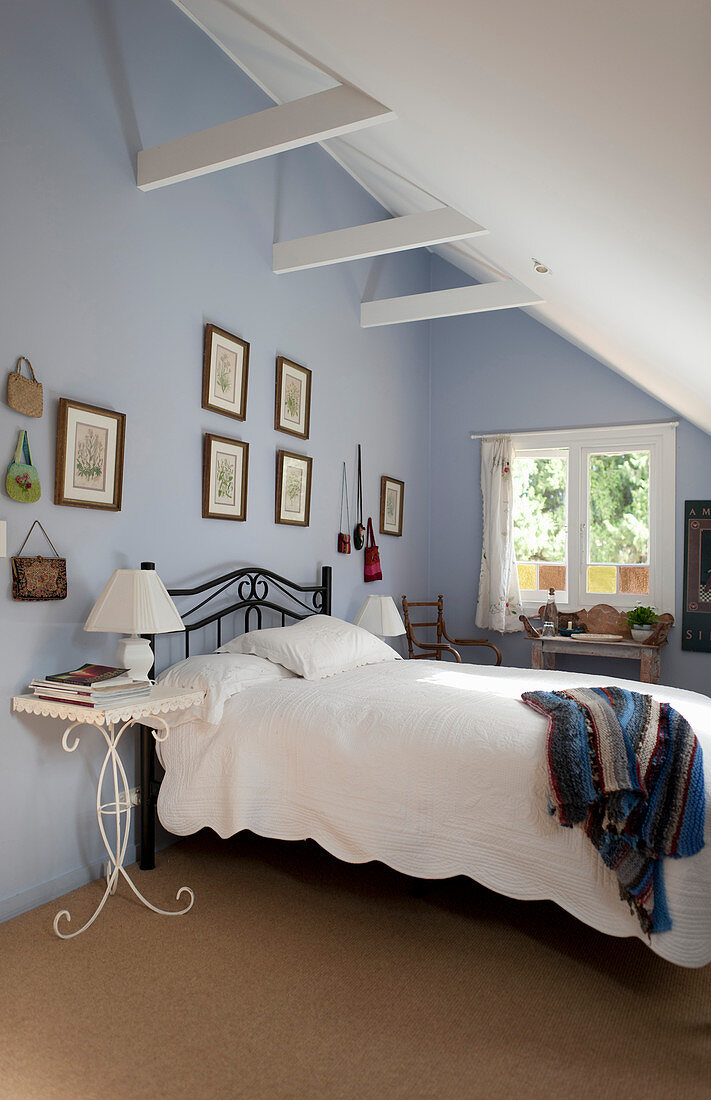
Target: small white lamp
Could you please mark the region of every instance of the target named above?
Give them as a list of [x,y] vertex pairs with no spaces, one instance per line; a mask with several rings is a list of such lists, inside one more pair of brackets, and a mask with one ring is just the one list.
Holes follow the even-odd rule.
[[177,609],[155,569],[119,569],[114,572],[98,598],[84,626],[85,631],[117,632],[126,635],[119,640],[116,659],[119,667],[126,667],[130,676],[137,680],[147,680],[154,658],[149,641],[138,635],[177,632],[185,629]]
[[369,595],[364,602],[354,620],[354,624],[359,626],[380,637],[391,637],[403,635],[407,632],[392,597],[388,596]]

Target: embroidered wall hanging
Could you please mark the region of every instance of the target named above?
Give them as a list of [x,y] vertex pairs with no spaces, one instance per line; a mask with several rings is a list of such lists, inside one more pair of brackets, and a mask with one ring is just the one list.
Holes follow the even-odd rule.
[[684,596],[682,622],[682,650],[711,652],[711,500],[685,502]]

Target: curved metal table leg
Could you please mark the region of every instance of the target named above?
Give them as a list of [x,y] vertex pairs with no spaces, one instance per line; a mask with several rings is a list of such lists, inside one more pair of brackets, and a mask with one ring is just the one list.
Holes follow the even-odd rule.
[[[178,902],[184,894],[188,896],[188,904],[177,910],[164,910],[150,903],[133,882],[124,866],[124,860],[130,833],[132,810],[129,785],[124,767],[117,750],[121,738],[126,729],[139,720],[130,718],[116,732],[114,723],[108,723],[106,728],[97,725],[106,742],[106,752],[97,783],[96,808],[98,825],[108,857],[105,891],[93,914],[80,928],[72,932],[62,932],[59,928],[60,919],[65,917],[68,923],[72,920],[69,911],[65,909],[59,911],[54,918],[53,927],[58,937],[65,939],[74,938],[89,928],[100,914],[109,896],[115,893],[120,875],[124,878],[137,898],[149,909],[161,915],[183,915],[190,910],[194,902],[194,893],[188,886],[180,887],[175,897]],[[62,737],[62,748],[68,752],[74,752],[81,740],[76,735],[72,744],[68,743],[68,736],[76,727],[87,723],[77,721],[68,726]],[[113,801],[101,803],[102,791],[109,764],[113,789]],[[160,724],[165,731],[161,737],[155,729],[153,735],[157,741],[165,741],[169,734],[169,727],[165,719],[155,716],[150,720]],[[104,817],[113,818],[115,839],[112,844],[104,825]]]

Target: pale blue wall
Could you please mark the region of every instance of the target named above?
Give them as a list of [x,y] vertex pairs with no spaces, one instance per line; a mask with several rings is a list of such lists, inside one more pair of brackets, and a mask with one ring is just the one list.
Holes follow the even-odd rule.
[[[238,563],[260,563],[297,578],[311,579],[322,561],[334,564],[334,611],[351,618],[364,596],[361,555],[336,555],[340,462],[353,463],[356,442],[364,443],[366,510],[377,516],[379,476],[384,472],[406,480],[404,538],[380,538],[385,580],[367,591],[416,594],[445,591],[455,632],[471,632],[481,539],[478,452],[469,431],[668,418],[669,411],[518,311],[362,332],[357,314],[364,289],[378,297],[429,288],[431,262],[421,253],[278,277],[271,274],[271,242],[380,218],[384,212],[319,148],[303,150],[143,195],[135,187],[136,150],[271,104],[168,0],[30,0],[5,7],[0,45],[0,361],[8,371],[20,353],[29,355],[45,385],[46,413],[41,421],[27,421],[0,403],[0,437],[9,463],[19,427],[27,427],[44,486],[43,499],[33,508],[0,499],[12,554],[37,516],[68,560],[70,593],[66,603],[26,605],[11,601],[8,562],[0,598],[0,694],[5,698],[0,779],[0,919],[57,895],[97,874],[99,857],[92,788],[101,753],[90,733],[74,756],[62,754],[57,723],[11,718],[8,698],[24,689],[31,676],[91,659],[112,661],[115,638],[84,634],[81,624],[111,570],[154,559],[167,583],[186,582]],[[63,395],[128,414],[123,510],[117,515],[52,505],[57,397]],[[252,343],[248,416],[244,426],[200,409],[202,333],[205,320],[234,331]],[[201,440],[205,430],[241,437],[251,442],[248,522],[240,525],[201,519]],[[314,370],[312,436],[303,449],[273,431],[274,357],[281,352]],[[306,531],[273,524],[276,447],[302,449],[315,458],[312,524]],[[684,497],[710,497],[711,439],[684,423],[679,431],[677,528]],[[678,632],[665,656],[665,679],[706,691],[709,658],[680,652]],[[462,282],[462,275],[435,259],[432,287]],[[526,643],[505,641],[508,662],[527,664]],[[134,752],[125,756],[133,779]]]
[[[335,554],[342,460],[353,470],[356,442],[364,444],[365,509],[377,516],[381,473],[406,480],[404,538],[380,538],[385,581],[366,590],[397,594],[426,584],[428,504],[428,344],[418,326],[361,331],[358,307],[373,261],[277,277],[270,270],[276,220],[281,239],[378,219],[384,211],[319,148],[302,150],[146,194],[135,186],[136,150],[273,104],[168,0],[30,0],[5,6],[0,41],[0,364],[6,372],[20,353],[28,354],[45,387],[46,415],[39,421],[25,419],[0,403],[0,437],[6,464],[12,457],[18,428],[27,427],[44,494],[35,507],[0,499],[0,517],[8,522],[8,552],[16,552],[33,519],[40,518],[69,567],[69,597],[65,603],[25,604],[11,601],[9,561],[2,565],[0,660],[2,759],[0,774],[0,915],[7,915],[84,881],[100,856],[91,784],[101,756],[97,738],[88,732],[73,757],[61,752],[57,722],[11,718],[8,700],[34,676],[90,659],[112,660],[116,637],[84,634],[81,625],[111,570],[154,559],[166,583],[184,582],[242,563],[259,563],[298,579],[313,580],[322,561],[334,565],[334,612],[350,618],[363,600],[362,555]],[[52,504],[57,400],[61,395],[127,413],[123,510],[116,514]],[[247,423],[200,410],[203,322],[212,321],[252,342]],[[247,523],[201,519],[201,438],[205,431],[241,437],[251,442]],[[273,430],[275,354],[282,353],[313,369],[312,437],[305,445]],[[276,448],[303,450],[315,458],[310,529],[276,526],[273,519]],[[427,289],[430,262],[425,252],[378,264],[378,294]],[[134,753],[125,753],[133,776]]]
[[[480,444],[470,440],[470,432],[618,424],[679,419],[669,409],[517,309],[431,322],[431,490],[430,591],[444,593],[448,599],[448,623],[460,637],[472,634],[481,554]],[[676,563],[677,595],[673,612],[680,625],[683,560],[683,501],[711,497],[711,438],[682,419],[677,432],[677,514],[667,518],[677,529]],[[711,657],[707,654],[681,652],[681,625],[674,627],[662,659],[662,679],[666,683],[703,692],[711,691]],[[504,664],[529,666],[531,646],[520,636],[491,636],[502,649]],[[432,267],[432,288],[441,289],[466,281],[448,265],[434,259]],[[629,662],[599,663],[594,666],[602,673],[634,677],[636,666]],[[590,671],[593,665],[568,658],[559,661],[559,667]]]

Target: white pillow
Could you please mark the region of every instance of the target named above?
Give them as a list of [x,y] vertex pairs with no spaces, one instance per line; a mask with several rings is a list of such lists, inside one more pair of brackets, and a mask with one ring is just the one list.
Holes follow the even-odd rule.
[[187,721],[198,720],[215,725],[221,721],[225,702],[245,688],[258,683],[265,683],[293,677],[293,673],[282,667],[254,655],[219,652],[212,654],[190,657],[168,668],[158,678],[158,682],[166,686],[182,688],[186,690],[203,690],[207,693],[203,703],[180,714],[179,721],[172,721],[170,725],[181,724]]
[[253,631],[237,637],[216,652],[251,653],[283,666],[308,680],[316,680],[365,665],[402,659],[391,647],[363,628],[327,615],[315,614],[291,626]]

